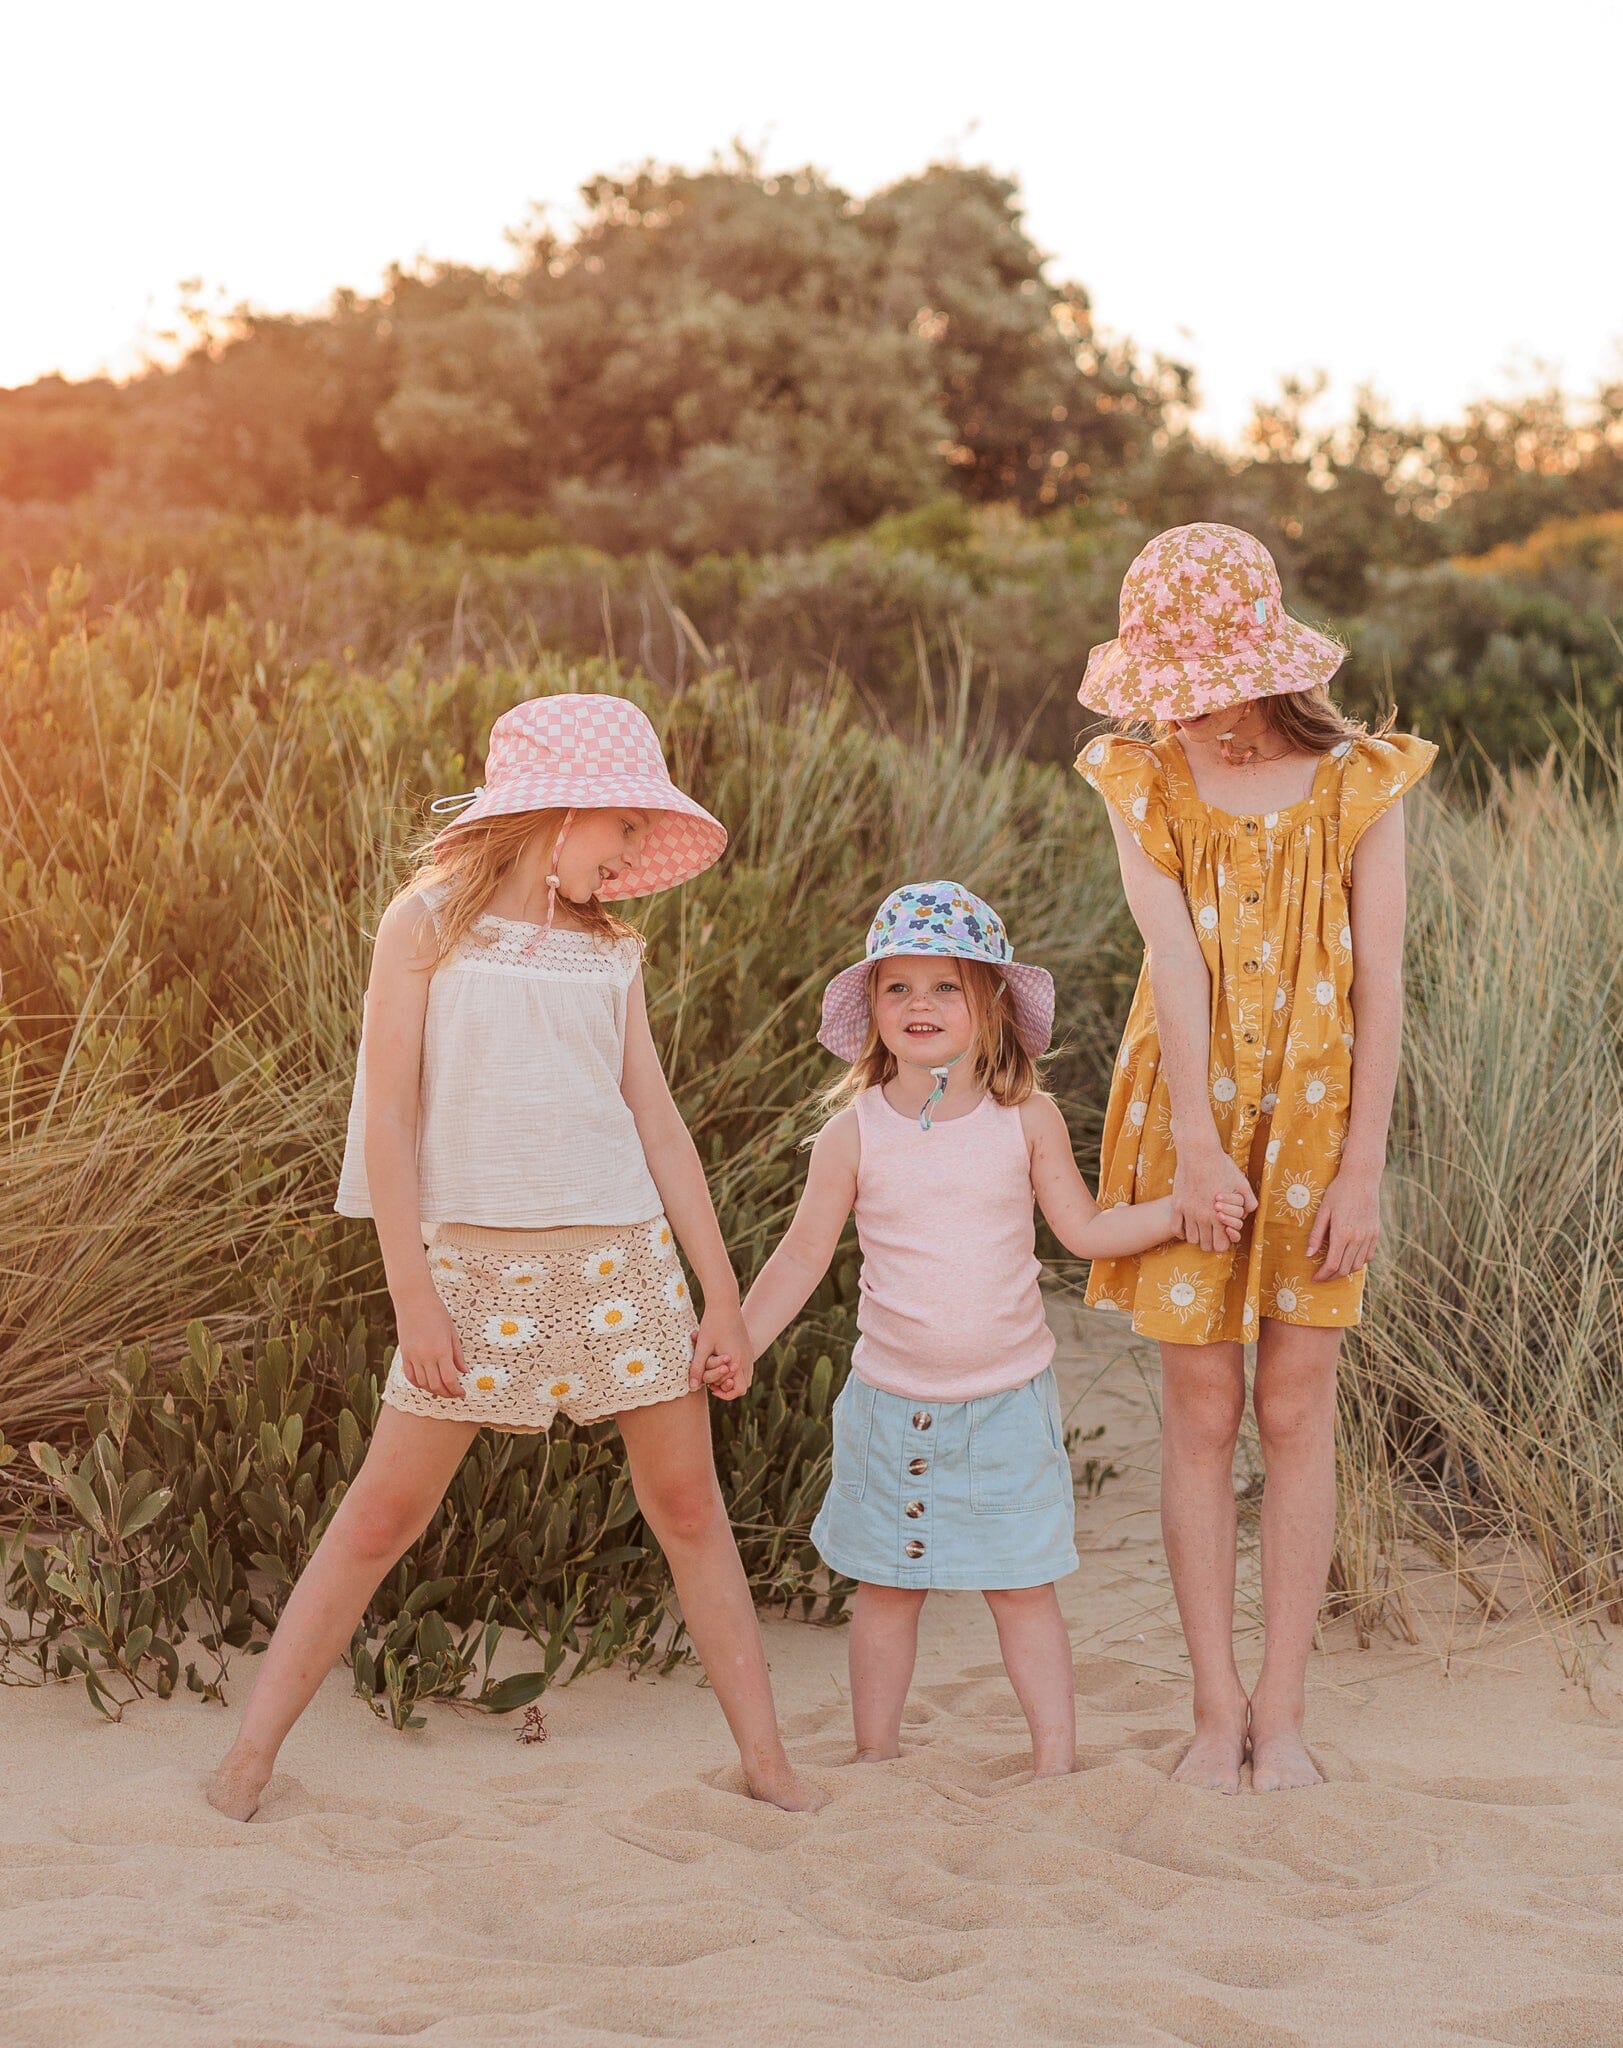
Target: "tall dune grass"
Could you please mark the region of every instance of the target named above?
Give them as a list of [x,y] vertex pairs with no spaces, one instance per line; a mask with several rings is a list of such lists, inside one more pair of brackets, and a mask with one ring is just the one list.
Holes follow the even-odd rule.
[[1617,744],[1598,739],[1588,762],[1553,754],[1542,769],[1496,779],[1483,806],[1432,805],[1413,847],[1407,1026],[1387,1206],[1386,1236],[1343,1395],[1343,1519],[1335,1585],[1365,1627],[1383,1615],[1407,1626],[1399,1557],[1414,1544],[1474,1583],[1478,1561],[1514,1553],[1516,1574],[1555,1615],[1623,1614],[1623,848]]
[[[1060,1047],[1048,1070],[1090,1172],[1111,1054],[1139,960],[1102,812],[1071,775],[1007,749],[964,667],[926,687],[915,729],[858,719],[842,684],[757,686],[725,670],[704,670],[670,695],[605,663],[468,664],[434,677],[413,661],[373,674],[341,660],[290,665],[275,630],[230,609],[199,617],[176,584],[155,614],[86,617],[65,577],[42,607],[0,617],[0,1055],[7,1160],[0,1181],[0,1433],[95,1450],[103,1522],[164,1494],[133,1549],[91,1522],[66,1470],[18,1456],[4,1471],[10,1515],[64,1521],[118,1577],[116,1599],[60,1563],[108,1641],[141,1644],[127,1682],[157,1655],[132,1617],[154,1585],[212,1583],[223,1644],[268,1621],[354,1470],[393,1335],[372,1229],[331,1214],[370,943],[426,796],[471,785],[493,716],[536,690],[609,687],[640,699],[660,726],[674,770],[733,830],[726,861],[685,889],[628,906],[649,935],[650,1012],[676,1095],[699,1144],[737,1271],[756,1271],[798,1196],[810,1096],[828,1068],[813,1039],[822,983],[857,953],[875,903],[900,880],[950,873],[1006,911],[1019,954],[1050,966],[1059,984]],[[1342,1516],[1332,1595],[1364,1628],[1409,1626],[1408,1587],[1424,1551],[1470,1588],[1485,1555],[1514,1550],[1535,1605],[1567,1615],[1620,1610],[1619,1246],[1623,1223],[1623,868],[1616,750],[1497,783],[1475,808],[1423,793],[1414,806],[1410,1004],[1383,1252],[1344,1379]],[[467,1675],[443,1628],[517,1624],[561,1658],[653,1653],[664,1613],[663,1574],[590,1432],[579,1445],[482,1446],[420,1551],[433,1599],[404,1566],[375,1605],[373,1675],[400,1719],[423,1671]],[[717,1411],[718,1461],[753,1583],[762,1597],[807,1602],[820,1584],[805,1533],[827,1469],[828,1404],[853,1336],[855,1261],[848,1247],[744,1405]]]

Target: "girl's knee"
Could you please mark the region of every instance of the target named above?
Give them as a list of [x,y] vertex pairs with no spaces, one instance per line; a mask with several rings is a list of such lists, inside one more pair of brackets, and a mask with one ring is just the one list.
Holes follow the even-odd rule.
[[358,1483],[350,1489],[335,1516],[331,1533],[352,1555],[386,1570],[418,1539],[433,1516],[433,1504],[425,1508],[419,1497],[380,1484],[364,1488]]
[[636,1489],[639,1508],[661,1542],[693,1542],[728,1526],[723,1502],[712,1478],[706,1475],[691,1479],[663,1478]]
[[1217,1384],[1180,1388],[1175,1396],[1169,1393],[1164,1404],[1164,1423],[1166,1434],[1196,1454],[1218,1459],[1232,1458],[1238,1439],[1244,1411],[1244,1382],[1236,1386]]
[[1315,1382],[1304,1379],[1285,1383],[1257,1384],[1252,1399],[1263,1457],[1285,1455],[1334,1439],[1334,1388],[1327,1390]]

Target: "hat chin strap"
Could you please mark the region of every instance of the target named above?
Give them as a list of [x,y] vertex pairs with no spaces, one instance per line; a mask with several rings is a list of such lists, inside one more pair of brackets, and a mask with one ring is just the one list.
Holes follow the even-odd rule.
[[560,877],[556,871],[560,851],[575,815],[574,809],[570,808],[566,813],[563,823],[554,845],[549,863],[550,872],[546,876],[548,891],[545,927],[548,931],[553,928],[557,894],[560,886]]
[[947,1062],[929,1069],[936,1084],[920,1110],[920,1131],[929,1131],[932,1126],[932,1106],[944,1096],[949,1070],[968,1054],[969,1047]]

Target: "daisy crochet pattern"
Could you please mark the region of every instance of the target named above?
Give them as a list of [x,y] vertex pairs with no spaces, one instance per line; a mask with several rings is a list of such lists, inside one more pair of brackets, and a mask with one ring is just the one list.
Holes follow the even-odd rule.
[[426,1251],[433,1284],[456,1324],[466,1368],[460,1400],[427,1395],[407,1379],[396,1351],[382,1398],[404,1412],[522,1432],[546,1431],[560,1410],[580,1424],[687,1394],[696,1314],[670,1225],[662,1213],[647,1221],[618,1226],[575,1226],[543,1231],[505,1231],[451,1223],[438,1227]]
[[[1311,1326],[1349,1327],[1359,1322],[1365,1272],[1319,1284],[1305,1251],[1320,1200],[1337,1170],[1350,1108],[1353,1038],[1350,892],[1353,851],[1366,828],[1427,772],[1437,748],[1415,737],[1345,739],[1321,759],[1307,800],[1244,817],[1202,802],[1175,734],[1154,744],[1103,736],[1085,747],[1075,766],[1124,821],[1144,855],[1183,886],[1214,992],[1208,1083],[1213,1116],[1223,1143],[1258,1195],[1258,1206],[1233,1250],[1207,1253],[1180,1240],[1132,1258],[1095,1260],[1086,1295],[1091,1304],[1130,1313],[1136,1331],[1159,1340],[1188,1344],[1255,1339],[1260,1316]],[[1147,966],[1139,978],[1114,1076],[1101,1150],[1101,1208],[1170,1194],[1176,1161]]]

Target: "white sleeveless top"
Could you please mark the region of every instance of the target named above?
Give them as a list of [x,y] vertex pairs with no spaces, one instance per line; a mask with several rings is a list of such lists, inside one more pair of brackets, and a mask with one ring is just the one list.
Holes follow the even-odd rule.
[[[426,1242],[438,1221],[536,1229],[567,1224],[626,1224],[651,1220],[663,1207],[630,1109],[621,1093],[627,992],[642,960],[642,942],[484,915],[431,975],[426,1007],[420,1079],[417,1157],[421,1230]],[[335,1210],[346,1216],[374,1215],[364,1162],[364,1043],[357,1064]],[[432,915],[440,898],[424,892]]]

